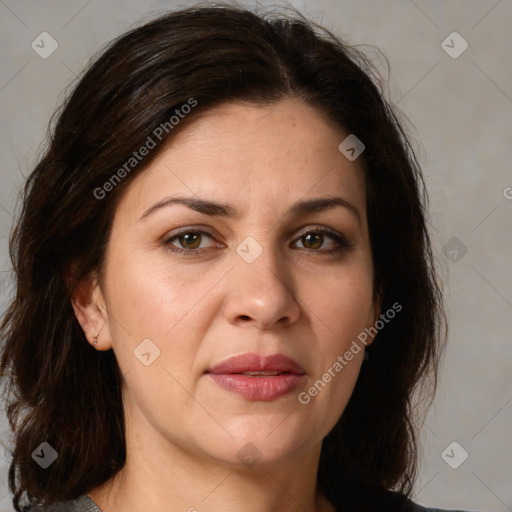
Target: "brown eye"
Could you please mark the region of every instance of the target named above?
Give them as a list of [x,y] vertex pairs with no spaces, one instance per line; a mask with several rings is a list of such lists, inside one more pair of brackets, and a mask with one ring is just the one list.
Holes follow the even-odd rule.
[[308,249],[318,249],[322,246],[323,242],[323,234],[315,233],[310,233],[301,237],[301,241],[302,241],[304,247]]
[[178,236],[178,240],[181,246],[185,249],[196,249],[200,245],[201,239],[201,234],[192,232],[188,233]]
[[351,248],[351,244],[347,240],[342,234],[326,228],[316,228],[303,233],[294,244],[296,248],[304,250],[311,254],[331,255]]
[[215,246],[213,236],[205,231],[199,230],[192,230],[184,230],[164,240],[163,243],[167,248],[173,252],[192,255],[198,254],[208,250]]

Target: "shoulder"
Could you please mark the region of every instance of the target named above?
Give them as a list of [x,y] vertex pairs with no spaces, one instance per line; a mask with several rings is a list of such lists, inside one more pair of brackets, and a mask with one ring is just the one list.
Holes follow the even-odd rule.
[[85,495],[83,495],[76,499],[52,504],[44,506],[42,505],[31,505],[23,508],[23,512],[102,512],[101,510],[92,499]]
[[382,510],[397,512],[472,512],[458,509],[445,509],[425,506],[413,501],[408,497],[396,491],[388,491],[378,497],[379,501],[383,506],[379,508]]
[[410,512],[471,512],[469,511],[465,511],[458,509],[456,510],[452,509],[448,509],[432,508],[423,506],[408,500],[409,508]]
[[352,496],[337,495],[332,502],[335,512],[343,512],[347,510],[358,510],[368,512],[475,512],[470,510],[435,508],[422,505],[411,500],[409,496],[400,492],[395,490],[361,487],[361,489],[356,491]]

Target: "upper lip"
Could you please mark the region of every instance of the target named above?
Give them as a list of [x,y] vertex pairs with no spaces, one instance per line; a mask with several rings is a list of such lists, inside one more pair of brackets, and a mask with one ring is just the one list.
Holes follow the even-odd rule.
[[301,375],[305,373],[304,369],[294,360],[282,354],[267,355],[267,356],[254,353],[240,354],[234,355],[228,358],[216,365],[207,369],[205,372],[215,374],[237,374],[245,372],[256,372],[273,371],[281,373],[291,373]]

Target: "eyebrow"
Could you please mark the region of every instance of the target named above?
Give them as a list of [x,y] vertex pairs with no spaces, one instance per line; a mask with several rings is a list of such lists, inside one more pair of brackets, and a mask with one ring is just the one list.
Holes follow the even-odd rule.
[[[211,216],[228,217],[234,217],[238,215],[236,209],[232,204],[211,201],[207,201],[202,199],[189,197],[168,197],[159,201],[147,209],[142,215],[140,220],[146,219],[150,215],[163,208],[178,204],[184,205],[197,212]],[[285,214],[294,217],[300,217],[309,214],[323,211],[337,207],[344,207],[353,213],[357,218],[360,224],[361,217],[358,209],[352,204],[342,197],[334,196],[301,200],[292,205]]]

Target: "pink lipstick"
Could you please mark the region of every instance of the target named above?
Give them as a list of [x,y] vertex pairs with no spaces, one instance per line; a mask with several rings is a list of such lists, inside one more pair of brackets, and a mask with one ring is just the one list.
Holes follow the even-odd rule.
[[222,388],[240,395],[250,400],[263,401],[269,401],[274,400],[291,392],[299,386],[305,375],[304,369],[295,361],[281,354],[266,356],[250,353],[232,356],[205,371]]

